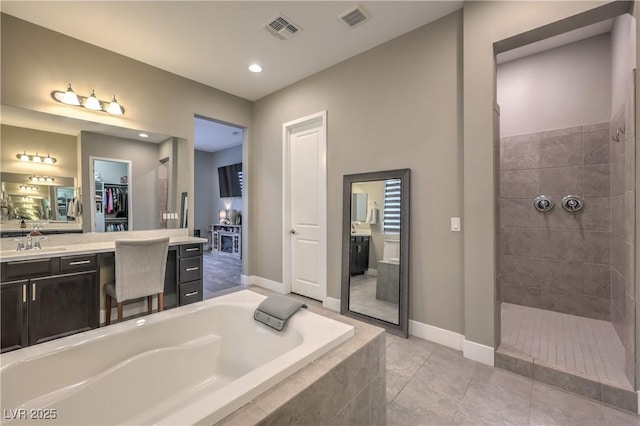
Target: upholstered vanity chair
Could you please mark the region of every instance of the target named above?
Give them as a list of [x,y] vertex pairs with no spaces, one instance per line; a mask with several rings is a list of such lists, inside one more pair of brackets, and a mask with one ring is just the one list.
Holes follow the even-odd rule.
[[105,286],[106,300],[106,325],[110,325],[111,315],[111,298],[117,302],[118,314],[118,321],[122,321],[123,313],[123,302],[128,300],[147,297],[148,313],[152,314],[152,301],[153,295],[158,295],[158,311],[162,311],[163,305],[163,296],[165,273],[169,241],[169,237],[140,240],[115,240],[115,283],[110,283]]

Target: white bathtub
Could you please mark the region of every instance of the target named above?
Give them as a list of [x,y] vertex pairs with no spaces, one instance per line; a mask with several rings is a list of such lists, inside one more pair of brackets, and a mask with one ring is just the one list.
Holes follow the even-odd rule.
[[[253,320],[253,311],[265,297],[247,289],[213,299],[38,345],[0,355],[0,379],[3,424],[181,424],[213,424],[353,335],[353,327],[302,309],[294,315],[283,332],[278,332]],[[50,417],[46,421],[37,417]]]

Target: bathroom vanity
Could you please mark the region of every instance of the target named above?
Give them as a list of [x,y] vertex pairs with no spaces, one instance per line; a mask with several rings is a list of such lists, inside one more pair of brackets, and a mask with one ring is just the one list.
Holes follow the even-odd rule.
[[[75,238],[75,244],[44,246],[42,250],[17,251],[8,249],[4,239],[0,258],[1,351],[5,352],[99,327],[100,321],[100,303],[103,285],[113,279],[115,251],[115,238],[142,238],[157,235],[158,231],[139,231],[115,236],[106,234],[100,238],[93,234],[59,236],[61,242]],[[204,239],[186,236],[186,229],[183,235],[171,235],[166,268],[164,288],[164,309],[189,304],[203,299],[202,282],[202,255]],[[175,230],[172,234],[179,234],[181,230]],[[87,242],[98,239],[103,241]]]

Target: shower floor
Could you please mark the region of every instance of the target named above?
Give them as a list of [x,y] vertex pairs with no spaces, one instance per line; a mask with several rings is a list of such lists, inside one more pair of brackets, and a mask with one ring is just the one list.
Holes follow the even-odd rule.
[[604,381],[624,389],[632,389],[625,373],[624,348],[613,326],[610,322],[506,303],[502,303],[501,308],[502,337],[500,351],[517,355],[523,355],[556,367],[569,373]]

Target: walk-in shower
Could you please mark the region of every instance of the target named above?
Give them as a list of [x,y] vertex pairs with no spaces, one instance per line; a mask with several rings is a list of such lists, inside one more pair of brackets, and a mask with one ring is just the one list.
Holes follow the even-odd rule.
[[635,204],[636,182],[633,71],[622,65],[621,58],[632,38],[627,35],[636,26],[629,15],[612,20],[609,32],[498,65],[498,101],[501,110],[498,176],[498,217],[497,290],[501,317],[500,344],[496,351],[496,365],[579,394],[633,411],[637,409],[635,320]]

